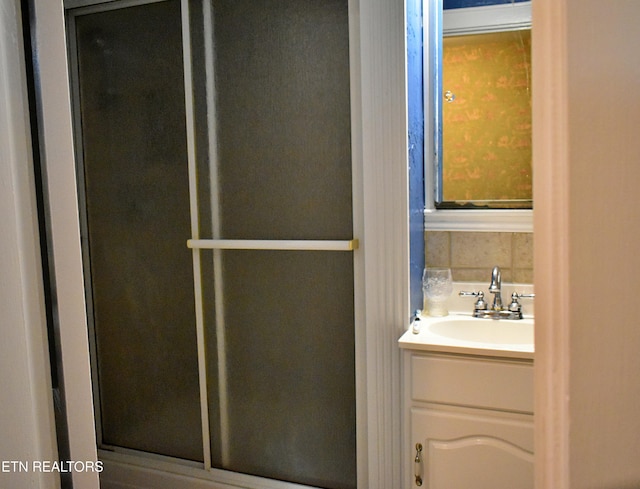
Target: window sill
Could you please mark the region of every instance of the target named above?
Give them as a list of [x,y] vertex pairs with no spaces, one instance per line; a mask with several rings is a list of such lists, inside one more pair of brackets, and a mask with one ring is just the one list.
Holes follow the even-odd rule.
[[516,232],[529,233],[533,232],[533,210],[443,210],[425,209],[424,214],[424,228],[428,231],[460,231],[483,232]]

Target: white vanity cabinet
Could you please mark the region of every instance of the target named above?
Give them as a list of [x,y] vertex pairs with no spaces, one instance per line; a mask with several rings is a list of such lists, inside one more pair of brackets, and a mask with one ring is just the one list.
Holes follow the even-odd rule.
[[504,358],[403,349],[403,452],[404,488],[453,489],[528,489],[534,487],[533,374],[533,359]]

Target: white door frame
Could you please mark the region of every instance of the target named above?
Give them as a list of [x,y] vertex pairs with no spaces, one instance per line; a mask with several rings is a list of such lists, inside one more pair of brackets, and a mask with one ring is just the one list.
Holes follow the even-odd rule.
[[[75,171],[66,44],[63,13],[61,2],[48,0],[41,2],[34,2],[36,23],[36,38],[33,47],[38,56],[38,74],[42,82],[39,87],[41,100],[40,134],[44,147],[41,157],[46,173],[52,249],[50,250],[55,271],[54,279],[57,302],[55,306],[58,318],[60,350],[62,358],[62,376],[64,384],[66,414],[68,421],[69,451],[71,460],[86,461],[97,461],[97,456],[87,330],[78,215],[78,201],[74,181],[76,177]],[[97,471],[73,472],[73,486],[90,489],[99,486]]]
[[533,80],[533,143],[534,165],[534,230],[535,234],[534,267],[536,286],[535,312],[536,320],[535,342],[536,346],[535,375],[535,417],[536,489],[569,489],[569,382],[570,358],[569,329],[569,214],[568,133],[566,55],[566,1],[533,0],[532,5],[533,33],[532,52]]

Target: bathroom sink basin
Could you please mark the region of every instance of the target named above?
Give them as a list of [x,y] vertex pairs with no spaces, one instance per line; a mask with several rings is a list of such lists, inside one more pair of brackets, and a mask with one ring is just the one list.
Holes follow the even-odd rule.
[[462,313],[453,313],[444,317],[421,316],[419,323],[411,325],[399,340],[400,347],[405,349],[501,357],[533,359],[535,354],[534,335],[534,320],[531,316],[520,320],[475,318],[470,315]]
[[532,345],[534,341],[534,325],[532,319],[512,320],[502,319],[498,320],[488,319],[481,319],[470,317],[449,316],[439,319],[435,318],[428,322],[428,329],[430,333],[443,337],[470,343],[522,345]]

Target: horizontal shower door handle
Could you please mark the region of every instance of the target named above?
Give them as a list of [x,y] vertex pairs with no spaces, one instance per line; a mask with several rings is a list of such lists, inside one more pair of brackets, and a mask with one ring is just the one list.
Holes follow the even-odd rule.
[[353,251],[359,248],[359,239],[343,240],[255,240],[233,239],[189,239],[187,242],[187,248],[198,249],[246,250],[280,250],[319,251]]

